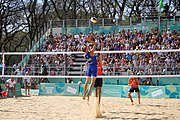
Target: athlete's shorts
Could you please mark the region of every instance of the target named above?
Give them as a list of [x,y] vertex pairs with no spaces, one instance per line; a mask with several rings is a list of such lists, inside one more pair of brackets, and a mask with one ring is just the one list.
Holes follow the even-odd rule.
[[139,88],[131,88],[130,87],[129,92],[135,92],[133,91],[137,92],[140,92]]
[[102,78],[96,78],[95,82],[94,87],[102,87],[103,82]]
[[88,66],[87,76],[92,76],[97,77],[97,66]]

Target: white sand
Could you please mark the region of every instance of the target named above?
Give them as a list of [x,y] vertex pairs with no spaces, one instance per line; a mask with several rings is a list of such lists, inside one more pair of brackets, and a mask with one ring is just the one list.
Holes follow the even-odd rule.
[[4,99],[0,99],[0,120],[97,120],[107,120],[105,119],[112,120],[110,119],[117,120],[126,119],[154,120],[180,120],[180,99],[159,99],[141,98],[141,105],[136,104],[138,103],[137,99],[134,99],[135,105],[131,105],[128,98],[102,97],[102,103],[103,101],[102,107],[103,111],[102,118],[95,118],[92,111],[95,110],[93,103],[95,103],[95,97],[90,97],[89,106],[86,101],[81,99],[83,98],[81,97],[58,96],[33,96],[29,97],[18,97],[17,99],[11,98]]

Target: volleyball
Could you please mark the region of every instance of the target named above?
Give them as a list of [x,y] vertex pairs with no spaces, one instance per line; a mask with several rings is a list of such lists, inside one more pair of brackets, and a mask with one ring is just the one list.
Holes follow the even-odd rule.
[[97,18],[93,17],[92,16],[90,20],[92,21],[90,22],[97,23]]

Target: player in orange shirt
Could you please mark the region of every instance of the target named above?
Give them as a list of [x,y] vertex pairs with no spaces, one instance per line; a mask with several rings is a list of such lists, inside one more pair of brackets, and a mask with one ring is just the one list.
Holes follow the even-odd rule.
[[[103,81],[102,77],[98,77],[101,76],[103,72],[102,64],[103,54],[101,53],[100,52],[99,57],[97,57],[97,75],[99,76],[97,77],[94,85],[95,89],[96,103],[96,116],[97,118],[102,116],[102,111],[100,109],[101,98],[102,90]],[[102,42],[101,44],[101,52],[103,49],[104,44]]]
[[[100,104],[102,89],[102,87],[103,81],[101,77],[98,77],[98,79],[97,77],[94,85],[96,94],[96,97],[99,97],[99,104]],[[100,76],[102,75],[102,68],[103,70],[102,65],[102,53],[100,53],[100,56],[99,56],[97,64],[98,64],[97,67],[98,70],[97,75]]]
[[128,95],[131,101],[131,102],[133,106],[133,102],[131,94],[133,92],[137,92],[138,94],[138,100],[140,105],[140,91],[138,87],[139,83],[138,78],[131,77],[130,79],[129,77],[129,81],[128,84],[130,87],[129,92],[128,90]]

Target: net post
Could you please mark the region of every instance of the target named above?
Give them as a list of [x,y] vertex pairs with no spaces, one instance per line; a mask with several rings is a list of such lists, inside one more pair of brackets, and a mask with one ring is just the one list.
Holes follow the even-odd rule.
[[4,77],[5,64],[4,63],[4,48],[2,46],[2,77]]

